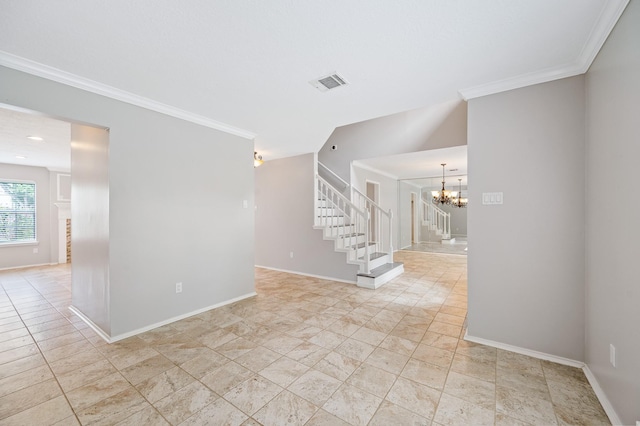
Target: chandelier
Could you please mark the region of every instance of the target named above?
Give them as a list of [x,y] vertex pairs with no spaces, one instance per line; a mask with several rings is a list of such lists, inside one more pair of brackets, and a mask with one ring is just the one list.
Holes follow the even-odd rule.
[[452,204],[454,199],[457,195],[455,191],[454,192],[445,190],[445,169],[446,163],[441,163],[443,170],[443,174],[442,187],[441,191],[432,191],[433,203],[438,204],[447,205]]
[[462,198],[462,194],[461,183],[462,179],[460,177],[459,180],[459,190],[456,199],[454,195],[454,197],[451,204],[455,207],[462,208],[466,208],[468,204],[468,199],[466,198]]

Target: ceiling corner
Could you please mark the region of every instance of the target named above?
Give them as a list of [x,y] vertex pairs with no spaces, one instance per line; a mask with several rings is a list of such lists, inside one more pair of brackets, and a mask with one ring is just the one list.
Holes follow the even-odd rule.
[[462,99],[466,101],[475,98],[556,80],[586,73],[593,61],[628,4],[629,0],[612,0],[604,2],[603,7],[577,59],[572,63],[521,75],[460,90],[458,92]]

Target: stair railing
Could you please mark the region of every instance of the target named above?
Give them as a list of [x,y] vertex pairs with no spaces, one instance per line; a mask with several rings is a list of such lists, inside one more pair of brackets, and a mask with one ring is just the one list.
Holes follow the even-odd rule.
[[421,199],[421,210],[422,224],[429,227],[429,229],[436,231],[437,234],[441,235],[443,239],[450,239],[451,235],[450,214],[437,207],[433,202]]
[[[372,240],[371,242],[375,244],[375,251],[381,253],[387,253],[389,257],[389,263],[393,263],[393,230],[392,226],[393,220],[393,213],[391,209],[387,211],[383,210],[380,206],[369,198],[359,190],[351,186],[351,198],[354,204],[361,209],[370,211],[371,217],[372,218],[369,222],[369,229]],[[386,228],[386,224],[388,227],[388,236],[384,236],[382,231]]]
[[[375,202],[343,179],[322,163],[318,161],[318,165],[331,176],[331,179],[335,179],[345,186],[343,193],[348,193],[353,204],[363,211],[369,211],[371,219],[368,222],[369,238],[366,240],[375,245],[375,252],[380,253],[386,253],[388,256],[388,262],[393,263],[394,248],[393,245],[393,212],[390,208],[387,212]],[[384,235],[384,229],[388,229],[388,234]]]
[[[370,238],[369,228],[370,216],[370,210],[362,210],[316,173],[316,188],[318,205],[316,209],[315,225],[324,227],[329,236],[336,238],[341,237],[343,248],[350,248],[352,252],[352,260],[362,264],[364,273],[370,273],[370,248],[368,242]],[[359,234],[364,234],[364,261],[359,262],[357,255]]]

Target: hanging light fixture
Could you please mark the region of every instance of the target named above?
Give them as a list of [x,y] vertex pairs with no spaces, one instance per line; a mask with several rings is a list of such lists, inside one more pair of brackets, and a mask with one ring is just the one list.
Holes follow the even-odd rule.
[[466,208],[468,204],[468,199],[466,198],[462,198],[462,194],[461,183],[462,179],[460,177],[459,180],[459,190],[457,196],[457,198],[453,198],[452,205],[455,207],[462,208]]
[[254,150],[254,168],[257,167],[258,167],[264,163],[263,158],[262,160],[262,155],[260,155],[256,152]]
[[442,187],[441,191],[432,191],[433,203],[438,204],[447,205],[451,204],[454,197],[456,197],[456,192],[449,191],[445,190],[445,169],[446,163],[441,163],[443,170],[443,174]]

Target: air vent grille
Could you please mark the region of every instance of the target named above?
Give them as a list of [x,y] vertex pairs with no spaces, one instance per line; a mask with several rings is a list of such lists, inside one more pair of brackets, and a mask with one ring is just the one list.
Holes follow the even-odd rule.
[[327,76],[321,77],[317,79],[308,82],[319,90],[323,92],[343,86],[349,83],[343,78],[343,77],[336,73],[334,73]]

